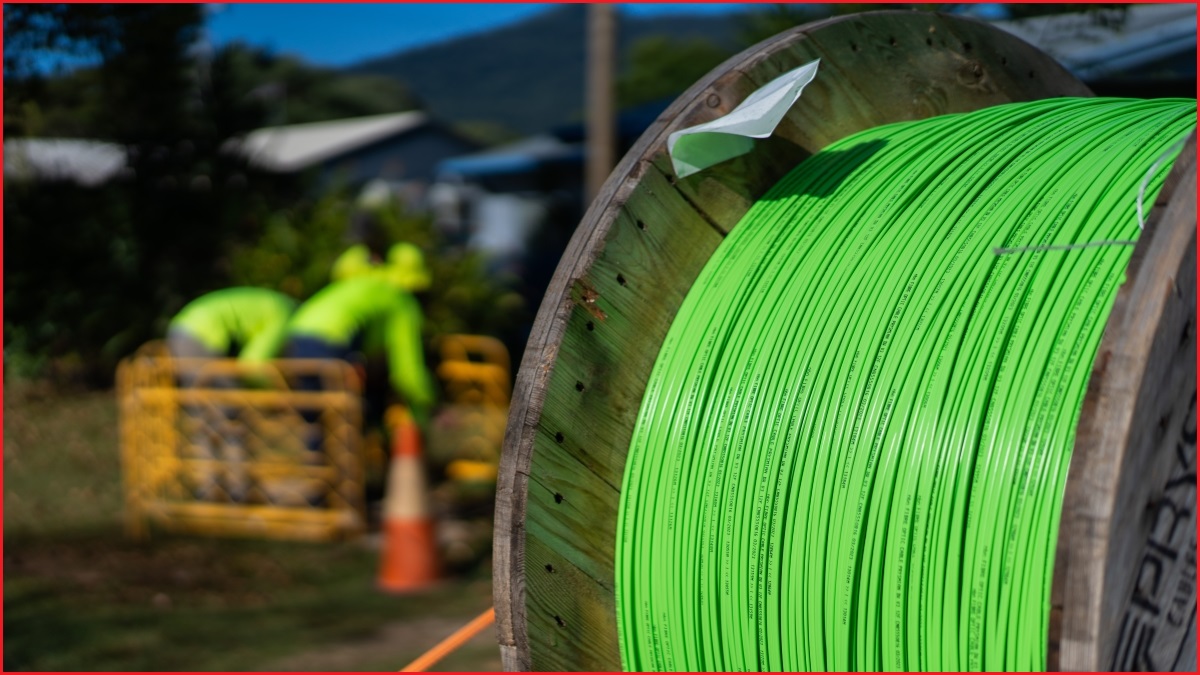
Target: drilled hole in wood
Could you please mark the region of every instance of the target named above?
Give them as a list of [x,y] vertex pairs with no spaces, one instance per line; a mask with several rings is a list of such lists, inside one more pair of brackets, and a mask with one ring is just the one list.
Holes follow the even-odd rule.
[[636,226],[637,226],[639,230],[645,230],[646,228],[644,221],[640,220],[640,219],[636,221]]
[[854,43],[850,43],[850,48],[855,52],[859,51],[859,49],[858,45]]
[[583,392],[585,389],[585,385],[581,382],[577,381],[575,385],[575,389],[579,392]]
[[564,440],[564,436],[562,432],[557,432],[555,435],[555,440],[559,443],[561,444]]
[[963,42],[963,49],[968,52],[971,51],[972,47],[971,43],[967,42]]
[[546,563],[545,568],[548,573],[554,573],[554,568],[551,564],[547,564]]
[[594,324],[591,320],[586,323],[586,328],[589,332],[594,330]]
[[897,40],[893,37],[889,37],[889,42],[890,46],[895,47],[897,44]]
[[560,616],[556,615],[555,616],[554,618],[556,622],[560,627],[565,627],[565,622]]
[[554,498],[556,503],[560,503],[561,504],[564,498],[561,494],[562,493],[555,493]]
[[623,275],[619,274],[616,277],[617,282],[624,287],[627,283]]

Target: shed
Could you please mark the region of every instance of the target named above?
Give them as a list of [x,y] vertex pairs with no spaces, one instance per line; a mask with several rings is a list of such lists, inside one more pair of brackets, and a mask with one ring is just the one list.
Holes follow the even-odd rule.
[[433,182],[439,161],[475,150],[478,145],[436,122],[422,110],[396,113],[320,122],[261,128],[231,142],[230,147],[246,156],[252,165],[260,169],[277,173],[294,173],[317,169],[324,181],[338,177],[352,184],[359,184],[378,178],[391,182],[410,181]]

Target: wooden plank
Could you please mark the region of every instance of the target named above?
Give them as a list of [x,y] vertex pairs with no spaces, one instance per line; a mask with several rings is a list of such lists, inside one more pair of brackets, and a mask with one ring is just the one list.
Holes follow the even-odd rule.
[[1066,670],[1152,670],[1172,668],[1193,629],[1196,610],[1196,364],[1195,353],[1196,297],[1196,190],[1195,133],[1171,173],[1130,262],[1126,284],[1120,289],[1095,364],[1081,415],[1064,499],[1052,594],[1051,668]]
[[[590,208],[564,252],[533,325],[515,382],[499,467],[493,541],[494,578],[493,582],[497,632],[503,666],[507,670],[531,670],[527,636],[525,609],[525,528],[529,473],[534,443],[546,396],[546,389],[573,306],[569,290],[573,283],[594,261],[609,227],[606,220],[617,207],[612,203],[623,204],[637,181],[617,181],[610,178],[593,204],[603,204],[606,208]],[[622,161],[613,175],[631,175],[637,165],[637,157],[632,151]],[[651,126],[651,130],[663,128],[661,119]]]
[[[526,544],[528,601],[527,616],[531,652],[535,655],[534,668],[540,670],[576,670],[584,663],[599,670],[617,671],[621,669],[617,638],[615,603],[612,588],[600,585],[559,554],[557,546],[546,544],[531,532]],[[563,595],[563,588],[572,589],[572,593]]]
[[[616,519],[625,458],[646,382],[661,343],[688,288],[722,237],[669,187],[665,177],[649,166],[612,225],[602,253],[570,289],[572,310],[553,375],[549,383],[531,464],[526,526],[526,538],[537,538],[583,572],[582,578],[565,575],[545,577],[536,604],[547,609],[538,616],[548,623],[553,606],[575,607],[581,598],[611,595]],[[587,620],[565,626],[545,624],[555,632],[580,633],[575,639],[557,641],[554,651],[539,650],[531,640],[533,669],[559,670],[587,662],[598,668],[620,669],[619,655],[614,649],[602,663],[586,660],[585,651],[597,656],[595,640],[585,640],[583,634],[595,631]],[[543,563],[527,558],[525,575],[536,575]],[[606,616],[608,611],[580,613],[585,619]]]
[[[670,187],[665,177],[648,165],[620,194],[620,214],[609,219],[602,240],[580,243],[573,255],[586,258],[585,272],[572,276],[560,266],[556,285],[561,291],[555,314],[547,315],[545,304],[538,320],[542,332],[538,343],[531,339],[513,400],[525,410],[510,416],[500,489],[516,495],[515,487],[521,487],[520,513],[498,497],[497,548],[506,547],[510,553],[524,545],[526,534],[552,538],[564,558],[588,573],[553,578],[560,586],[546,586],[544,606],[554,597],[568,604],[599,594],[611,595],[611,554],[619,488],[629,436],[653,358],[687,288],[722,237]],[[497,609],[506,604],[512,623],[499,629],[508,668],[576,668],[581,661],[562,661],[564,655],[548,653],[543,661],[532,662],[518,647],[516,624],[525,622],[524,604],[510,602],[515,587],[523,597],[525,568],[539,570],[543,562],[526,562],[523,551],[503,564],[508,583],[496,585]],[[530,381],[548,371],[530,364],[554,362],[558,378],[539,377],[541,390],[534,395]],[[525,438],[524,471],[512,465],[522,455],[509,450],[514,438]],[[641,349],[626,354],[625,344],[644,338]],[[531,473],[554,493],[534,488],[528,478]],[[572,622],[570,631],[589,632],[586,622]],[[586,651],[592,641],[563,641]],[[610,667],[619,668],[619,655],[610,653]],[[538,405],[536,420],[529,413],[531,402]],[[614,432],[624,433],[624,440],[613,440]],[[497,578],[502,577],[497,550]],[[584,579],[591,587],[579,588]]]

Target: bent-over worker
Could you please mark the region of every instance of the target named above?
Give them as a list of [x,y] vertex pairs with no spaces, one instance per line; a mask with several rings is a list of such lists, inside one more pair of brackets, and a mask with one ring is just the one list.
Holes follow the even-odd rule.
[[289,297],[273,290],[250,287],[235,287],[205,294],[184,306],[169,323],[167,338],[168,349],[175,358],[224,358],[235,357],[244,362],[261,362],[270,359],[282,346],[288,320],[297,303]]
[[[426,420],[434,402],[434,388],[432,378],[425,364],[421,335],[421,308],[413,293],[428,288],[430,280],[421,251],[411,244],[397,244],[389,251],[388,263],[377,272],[332,283],[314,295],[297,310],[288,325],[285,355],[290,358],[333,358],[351,360],[356,352],[362,352],[370,361],[382,355],[388,364],[388,378],[394,391],[399,394],[418,420]],[[317,388],[318,383],[309,383],[310,388]]]
[[[267,361],[279,350],[284,338],[287,321],[296,304],[290,297],[272,290],[252,287],[235,287],[205,294],[186,305],[169,323],[167,338],[168,350],[174,358],[236,358],[243,363],[259,363]],[[188,472],[194,494],[200,499],[223,501],[222,493],[235,502],[243,501],[250,491],[250,478],[244,468],[248,453],[241,439],[241,425],[235,422],[237,406],[205,406],[189,403],[181,406],[193,429],[187,436],[191,453],[201,459],[212,460],[221,457],[228,470],[220,471],[206,464]],[[200,381],[202,370],[181,372],[180,383],[185,389],[200,385],[216,389],[234,388],[233,378],[226,376]]]

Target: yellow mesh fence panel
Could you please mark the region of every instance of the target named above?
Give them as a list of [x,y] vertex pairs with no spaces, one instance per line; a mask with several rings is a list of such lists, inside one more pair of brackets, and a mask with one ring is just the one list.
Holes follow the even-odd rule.
[[361,384],[351,365],[339,360],[280,360],[252,366],[225,359],[172,359],[160,343],[150,343],[120,364],[117,375],[127,534],[138,539],[148,536],[150,524],[167,531],[215,535],[314,540],[340,539],[360,534],[365,526],[361,418]]
[[446,335],[439,342],[442,361],[436,372],[442,382],[449,405],[443,417],[456,432],[446,431],[447,441],[455,447],[456,458],[447,465],[447,473],[452,479],[468,481],[494,481],[507,420],[511,391],[511,375],[509,354],[503,344],[494,338],[472,335]]

